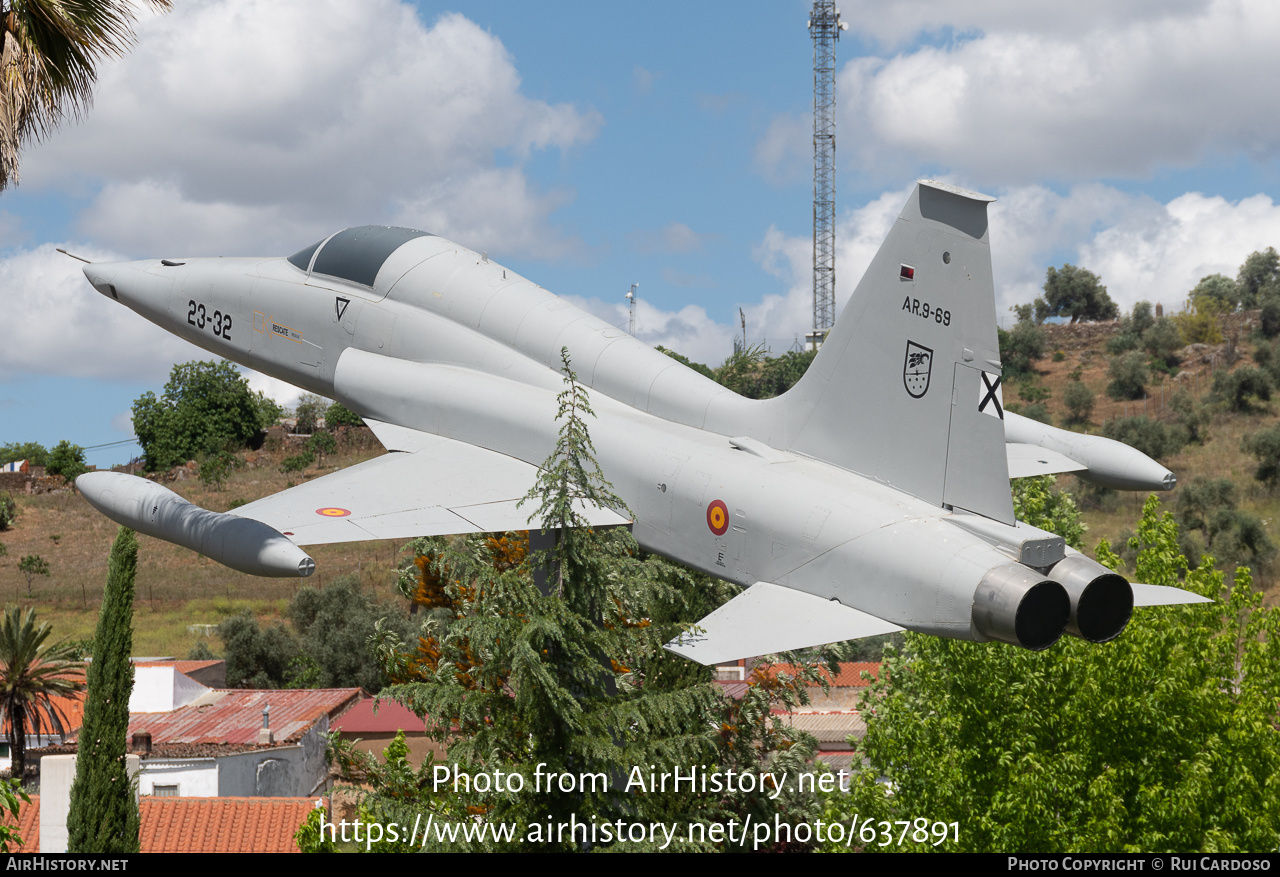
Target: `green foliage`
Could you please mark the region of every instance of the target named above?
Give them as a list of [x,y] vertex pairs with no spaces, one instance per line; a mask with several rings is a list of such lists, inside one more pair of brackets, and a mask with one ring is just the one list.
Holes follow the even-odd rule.
[[1258,368],[1243,366],[1233,371],[1219,370],[1214,374],[1211,392],[1211,397],[1231,411],[1245,413],[1254,411],[1258,403],[1269,401],[1274,385],[1268,373]]
[[307,393],[300,397],[294,411],[296,422],[294,432],[300,434],[312,434],[318,427],[319,419],[327,410],[330,404],[328,400],[315,394]]
[[1146,395],[1145,386],[1149,378],[1144,356],[1141,352],[1133,351],[1119,356],[1113,357],[1110,362],[1109,369],[1110,382],[1106,390],[1110,397],[1117,400],[1133,400],[1142,398]]
[[279,467],[279,471],[283,474],[287,476],[291,474],[304,471],[315,462],[315,456],[310,450],[306,450],[296,455],[291,456],[284,459]]
[[281,623],[263,631],[249,609],[239,615],[228,619],[218,625],[217,632],[224,644],[228,686],[235,688],[285,688],[291,677],[290,664],[299,653],[298,642]]
[[0,852],[14,852],[24,844],[24,840],[18,833],[19,816],[22,803],[31,804],[31,799],[16,778],[0,779],[0,814],[7,814],[0,823]]
[[1271,246],[1264,251],[1255,251],[1249,255],[1239,269],[1237,280],[1239,302],[1246,308],[1256,307],[1270,294],[1274,294],[1280,283],[1280,254]]
[[41,445],[35,442],[26,442],[24,443],[7,443],[0,446],[0,464],[4,464],[26,460],[33,466],[46,466],[49,452]]
[[324,832],[321,827],[323,823],[329,821],[326,812],[323,808],[314,808],[308,814],[307,818],[298,829],[294,836],[295,843],[301,853],[331,853],[336,852],[336,845],[328,833]]
[[1068,545],[1078,550],[1083,550],[1083,536],[1086,528],[1081,518],[1080,512],[1070,494],[1058,491],[1055,486],[1056,480],[1052,474],[1034,477],[1015,479],[1011,482],[1014,513],[1018,520],[1061,536]]
[[1095,393],[1080,381],[1069,381],[1063,392],[1063,402],[1067,410],[1066,425],[1071,426],[1087,425],[1090,421],[1095,403]]
[[8,491],[0,492],[0,531],[6,530],[12,527],[16,522],[19,512],[16,500],[13,497]]
[[121,527],[110,552],[108,577],[94,639],[95,655],[89,666],[84,716],[67,821],[68,853],[137,853],[139,849],[139,812],[134,788],[127,771],[126,751],[129,716],[128,706],[135,676],[131,662],[133,609],[138,547],[134,531]]
[[1184,343],[1191,344],[1195,343],[1214,344],[1221,342],[1223,338],[1220,325],[1220,318],[1225,312],[1216,299],[1206,297],[1197,301],[1189,297],[1187,303],[1182,312],[1173,317]]
[[[414,626],[402,607],[373,603],[360,588],[358,578],[345,576],[326,583],[324,588],[301,588],[290,602],[288,613],[301,653],[310,660],[312,672],[305,687],[331,688],[360,687],[371,693],[378,693],[387,682],[377,657],[368,642],[378,629],[393,631],[404,639],[414,634]],[[296,684],[298,673],[295,669],[293,676]]]
[[[555,533],[554,548],[513,563],[509,540],[477,536],[431,542],[432,554],[423,556],[423,589],[429,580],[439,586],[421,643],[430,648],[429,662],[413,657],[393,634],[379,638],[390,675],[404,682],[385,691],[423,716],[433,737],[448,741],[450,766],[463,773],[518,774],[524,780],[521,794],[504,794],[464,787],[434,794],[425,767],[416,773],[390,754],[384,770],[363,759],[365,775],[374,789],[361,808],[372,819],[401,821],[410,813],[430,812],[439,820],[485,825],[512,824],[525,843],[429,840],[428,849],[576,850],[584,847],[581,838],[545,835],[547,822],[703,822],[745,817],[794,819],[809,811],[789,792],[779,796],[651,790],[641,794],[623,792],[634,767],[713,764],[724,770],[759,770],[767,758],[772,770],[798,769],[814,751],[813,741],[791,731],[771,714],[771,705],[801,696],[803,686],[783,677],[760,676],[740,701],[726,702],[710,684],[706,668],[690,666],[661,648],[688,620],[709,608],[701,577],[641,554],[625,528],[597,530],[582,525],[573,501],[622,508],[594,461],[586,421],[592,416],[586,392],[574,379],[563,351],[567,387],[559,398],[559,440],[530,499],[539,505],[534,517]],[[601,781],[569,791],[547,784],[547,773],[595,774]],[[545,594],[533,581],[538,569],[549,571]],[[681,850],[714,848],[680,837]]]
[[192,362],[174,366],[161,398],[148,391],[133,403],[133,426],[143,449],[147,470],[167,469],[204,456],[245,447],[278,417],[279,407],[261,394],[250,391],[247,381],[230,362]]
[[744,397],[756,399],[763,398],[765,392],[762,379],[764,362],[766,358],[763,346],[758,345],[744,349],[738,349],[716,370],[715,377],[717,382]]
[[702,375],[716,381],[716,372],[704,364],[693,362],[683,355],[659,345],[654,349],[663,353]]
[[1048,407],[1043,403],[1037,402],[1035,403],[1024,404],[1010,403],[1007,407],[1008,410],[1030,419],[1050,425],[1052,425],[1052,417]]
[[1186,432],[1176,425],[1171,426],[1144,415],[1139,416],[1114,418],[1105,422],[1102,428],[1103,435],[1134,447],[1156,460],[1162,461],[1179,452],[1187,442]]
[[1070,317],[1072,324],[1081,321],[1113,320],[1119,317],[1119,308],[1109,296],[1098,276],[1087,270],[1065,263],[1061,269],[1048,268],[1044,288],[1045,296],[1035,301],[1035,315],[1038,323],[1050,317]]
[[47,621],[37,627],[35,609],[28,609],[24,615],[18,607],[9,607],[0,619],[0,724],[6,725],[12,763],[12,776],[21,784],[24,780],[26,735],[63,734],[70,731],[53,699],[73,696],[85,688],[77,649],[64,642],[45,645],[53,629]]
[[201,462],[198,473],[199,480],[204,484],[218,490],[222,489],[231,472],[243,465],[243,459],[237,454],[224,450],[207,455]]
[[1152,358],[1162,363],[1168,368],[1176,367],[1180,360],[1178,354],[1184,345],[1181,334],[1175,322],[1169,318],[1161,316],[1141,335],[1141,345]]
[[365,425],[363,419],[339,402],[334,402],[325,411],[325,419],[326,427],[331,430],[341,426],[360,427]]
[[1033,378],[1029,378],[1018,383],[1018,398],[1026,402],[1035,403],[1043,402],[1050,398],[1052,394],[1049,389],[1041,384]]
[[1208,440],[1207,428],[1211,420],[1211,414],[1207,405],[1198,401],[1185,389],[1180,389],[1168,399],[1168,407],[1173,413],[1175,428],[1185,435],[1187,443],[1202,444]]
[[1136,349],[1142,345],[1145,333],[1151,329],[1155,322],[1150,302],[1142,301],[1135,304],[1130,314],[1121,319],[1118,329],[1107,342],[1107,350],[1109,354],[1116,355]]
[[88,468],[85,462],[85,453],[83,448],[72,444],[66,440],[61,440],[49,453],[46,464],[46,475],[60,475],[69,481],[73,481],[77,476],[86,472]]
[[1246,436],[1243,441],[1243,450],[1259,459],[1254,478],[1273,488],[1280,482],[1280,423],[1265,430]]
[[1229,313],[1235,309],[1240,300],[1240,294],[1236,282],[1223,274],[1214,274],[1203,277],[1191,292],[1189,298],[1198,311],[1208,309],[1216,313]]
[[337,443],[332,434],[326,429],[316,429],[306,443],[306,450],[317,458],[318,465],[323,465],[323,459],[326,454],[331,455],[337,452]]
[[[832,795],[826,803],[827,819],[909,820],[926,813],[930,821],[959,822],[959,843],[948,840],[940,849],[1007,853],[1192,852],[1264,851],[1273,849],[1280,826],[1280,737],[1273,726],[1280,687],[1280,609],[1264,609],[1245,569],[1238,570],[1234,585],[1224,592],[1222,575],[1206,564],[1191,573],[1178,550],[1178,527],[1151,497],[1136,535],[1138,581],[1182,587],[1221,600],[1217,606],[1195,605],[1139,609],[1119,639],[1099,646],[1070,638],[1043,652],[908,634],[903,652],[891,654],[866,700],[875,707],[862,748],[871,765],[854,776],[850,795]],[[1097,553],[1105,563],[1117,561],[1104,542]],[[891,783],[892,795],[876,780],[883,776]]]
[[50,573],[49,563],[38,555],[25,555],[19,562],[19,571],[23,573],[27,581],[28,587],[28,596],[32,596],[32,586],[35,576],[49,577]]
[[1280,295],[1269,295],[1262,304],[1260,316],[1260,331],[1265,338],[1271,339],[1280,334]]
[[1031,321],[1020,321],[1008,332],[998,328],[997,333],[1004,373],[1007,380],[1016,380],[1023,376],[1033,375],[1033,362],[1043,358],[1047,343],[1043,328]]

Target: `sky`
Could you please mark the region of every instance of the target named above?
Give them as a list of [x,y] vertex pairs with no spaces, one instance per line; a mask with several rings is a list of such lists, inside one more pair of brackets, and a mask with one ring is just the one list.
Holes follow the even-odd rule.
[[[463,243],[626,328],[626,292],[637,282],[636,335],[715,366],[730,353],[742,310],[749,342],[783,354],[812,323],[812,49],[805,0],[742,3],[414,2],[387,0],[188,0],[166,15],[141,13],[132,52],[100,67],[93,108],[23,152],[20,185],[0,192],[0,441],[72,442],[89,447],[128,440],[132,401],[146,391],[160,393],[173,364],[209,356],[97,294],[59,247],[93,261],[212,255],[287,255],[342,227],[373,223],[418,227]],[[1071,262],[1096,272],[1123,310],[1143,299],[1176,309],[1202,276],[1232,275],[1250,251],[1280,245],[1280,52],[1280,5],[1262,0],[1082,0],[1073,4],[1029,4],[1021,0],[845,0],[837,54],[837,306],[846,301],[917,179],[934,178],[993,195],[990,237],[999,315],[1039,294],[1047,266]],[[91,449],[88,462],[102,466],[127,459],[136,445]],[[297,390],[252,373],[251,384],[289,405]]]

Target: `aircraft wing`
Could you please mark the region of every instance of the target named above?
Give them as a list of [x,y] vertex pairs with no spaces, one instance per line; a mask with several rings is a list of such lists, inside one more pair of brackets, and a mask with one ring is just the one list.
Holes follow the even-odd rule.
[[766,582],[758,582],[698,622],[699,633],[687,633],[665,646],[668,650],[705,665],[900,631],[904,628],[842,604],[797,590]]
[[1205,603],[1211,603],[1215,601],[1181,588],[1138,583],[1131,583],[1135,607]]
[[[232,510],[232,515],[261,521],[301,545],[481,532],[496,532],[537,528],[535,501],[516,508],[538,478],[539,467],[493,451],[438,436],[381,423],[369,423],[376,434],[392,452]],[[578,510],[592,526],[626,525],[629,520],[610,509],[582,504]]]
[[1089,467],[1063,454],[1036,445],[1009,441],[1005,446],[1010,478],[1021,478],[1042,475],[1085,470]]

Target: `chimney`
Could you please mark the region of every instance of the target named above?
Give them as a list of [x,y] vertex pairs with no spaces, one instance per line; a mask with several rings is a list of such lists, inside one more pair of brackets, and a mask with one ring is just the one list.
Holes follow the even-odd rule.
[[258,745],[265,746],[274,744],[274,736],[270,729],[269,720],[269,711],[270,709],[269,704],[264,706],[263,713],[263,723],[259,733],[258,741]]
[[131,738],[130,751],[136,753],[141,756],[150,756],[152,747],[152,738],[150,732],[145,730],[141,730],[134,733]]

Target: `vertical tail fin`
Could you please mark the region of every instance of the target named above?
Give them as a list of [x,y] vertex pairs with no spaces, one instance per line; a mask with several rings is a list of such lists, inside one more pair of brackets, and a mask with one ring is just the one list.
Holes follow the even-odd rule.
[[791,448],[874,478],[933,503],[958,507],[1012,524],[1014,519],[1008,482],[996,320],[986,212],[990,197],[931,181],[920,181],[804,378],[782,398]]

